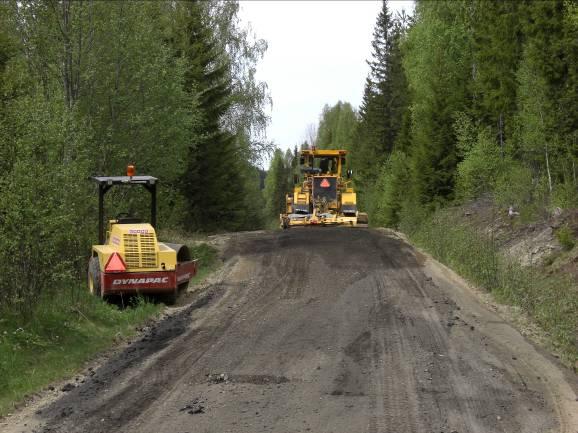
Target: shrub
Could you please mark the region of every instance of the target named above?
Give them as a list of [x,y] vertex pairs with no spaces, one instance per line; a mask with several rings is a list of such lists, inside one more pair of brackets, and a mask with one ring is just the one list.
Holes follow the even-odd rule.
[[554,186],[553,190],[552,205],[555,207],[559,207],[563,209],[578,207],[578,191],[576,185],[569,181],[564,182]]
[[564,249],[568,251],[574,248],[575,244],[575,240],[573,232],[569,226],[565,225],[556,231],[555,235],[558,240],[560,244]]
[[509,161],[508,168],[497,179],[494,190],[494,196],[497,204],[505,207],[512,206],[519,208],[532,202],[534,190],[536,186],[533,180],[531,169],[513,161]]
[[396,228],[399,223],[402,204],[407,193],[407,188],[409,177],[407,158],[405,154],[396,150],[390,156],[381,171],[377,184],[376,203],[372,217],[372,224],[381,225]]
[[484,130],[479,133],[475,144],[469,149],[467,149],[463,161],[458,164],[457,169],[456,190],[458,198],[469,200],[474,199],[491,190],[496,180],[504,165],[504,161],[501,157],[499,149],[492,137],[489,130]]

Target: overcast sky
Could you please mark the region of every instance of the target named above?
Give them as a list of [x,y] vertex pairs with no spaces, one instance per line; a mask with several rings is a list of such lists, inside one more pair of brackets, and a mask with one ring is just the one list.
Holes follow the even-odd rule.
[[[370,57],[372,35],[376,18],[381,6],[381,1],[255,1],[241,0],[240,18],[250,24],[255,34],[268,42],[268,50],[258,67],[257,78],[267,83],[273,100],[270,123],[267,137],[283,149],[291,148],[305,139],[308,125],[317,123],[324,104],[334,104],[339,100],[350,102],[354,107],[358,107],[362,97],[364,82],[368,72],[366,61]],[[404,9],[411,14],[413,10],[413,1],[389,1],[389,7],[393,12]]]

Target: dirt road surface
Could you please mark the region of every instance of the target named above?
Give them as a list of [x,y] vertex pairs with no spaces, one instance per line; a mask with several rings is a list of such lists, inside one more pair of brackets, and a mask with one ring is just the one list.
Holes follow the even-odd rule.
[[391,433],[457,433],[578,432],[577,379],[554,359],[531,344],[499,316],[487,308],[457,276],[395,237],[372,229],[318,228],[232,235],[223,252],[225,264],[214,284],[195,293],[191,300],[86,377],[85,381],[28,416],[21,416],[0,428],[12,432],[71,433],[75,432],[204,433],[244,432]]

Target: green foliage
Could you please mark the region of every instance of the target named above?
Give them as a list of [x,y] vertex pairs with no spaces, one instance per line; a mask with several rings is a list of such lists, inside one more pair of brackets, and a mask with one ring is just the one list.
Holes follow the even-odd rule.
[[[88,251],[96,239],[96,187],[87,180],[93,174],[123,174],[127,162],[136,163],[138,174],[150,174],[159,178],[159,226],[197,230],[256,228],[263,224],[261,174],[254,164],[270,149],[263,132],[269,118],[264,114],[269,97],[266,85],[255,79],[255,67],[267,47],[238,23],[238,2],[59,2],[56,8],[54,2],[8,0],[0,3],[0,261],[5,265],[0,275],[0,405],[68,372],[96,351],[111,343],[114,333],[123,333],[158,309],[145,305],[119,312],[88,296],[84,288]],[[107,206],[112,214],[130,210],[141,216],[149,216],[147,191],[125,188],[107,194]],[[192,248],[206,270],[216,265],[215,252],[202,246]],[[63,327],[56,342],[46,332],[55,333],[56,325]],[[34,371],[33,362],[49,367]],[[62,360],[63,351],[71,354]]]
[[574,248],[576,241],[574,234],[572,230],[568,225],[564,225],[564,226],[558,229],[555,233],[557,239],[564,249],[568,251]]
[[505,161],[505,170],[498,176],[494,189],[494,199],[498,205],[505,209],[511,206],[521,213],[522,221],[529,221],[534,220],[539,216],[540,208],[544,206],[547,194],[547,182],[545,178],[535,178],[532,174],[532,170],[517,161]]
[[372,57],[369,62],[370,72],[366,80],[363,98],[359,111],[359,120],[353,142],[351,160],[357,174],[356,184],[360,190],[371,190],[373,185],[377,170],[386,160],[388,156],[394,149],[399,132],[402,128],[407,105],[408,94],[406,80],[402,65],[401,42],[406,32],[407,22],[404,17],[392,17],[388,9],[387,2],[383,1],[374,29],[372,45]]
[[416,232],[420,228],[422,223],[428,218],[431,212],[427,207],[418,202],[414,195],[407,195],[402,203],[401,209],[399,213],[399,222],[398,226],[401,231],[410,234]]
[[213,1],[203,3],[208,10],[209,24],[216,34],[216,41],[220,50],[226,53],[228,59],[231,90],[230,107],[224,117],[224,123],[229,131],[233,132],[237,138],[237,145],[249,162],[262,161],[264,155],[269,155],[273,150],[273,144],[266,139],[265,129],[269,121],[265,108],[272,103],[268,90],[267,83],[257,81],[255,76],[258,61],[263,57],[267,49],[267,42],[262,39],[256,39],[249,27],[245,28],[240,26],[239,9],[239,3],[235,1],[220,2]]
[[190,248],[191,255],[198,260],[198,265],[202,268],[208,268],[212,267],[217,263],[218,259],[218,251],[213,247],[206,243],[202,242],[192,245]]
[[471,90],[474,95],[472,113],[475,118],[484,126],[492,127],[505,137],[506,131],[511,126],[511,122],[516,106],[516,100],[517,86],[516,77],[512,72],[516,70],[521,58],[522,48],[520,43],[523,27],[528,18],[527,13],[527,5],[523,2],[492,2],[491,5],[483,1],[474,1],[468,5],[464,4],[464,13],[460,18],[470,29],[466,36],[468,45],[467,49],[472,53]]
[[400,222],[400,213],[406,198],[407,185],[410,178],[407,156],[402,152],[394,150],[381,170],[375,191],[375,199],[371,202],[375,205],[367,209],[372,216],[372,225],[381,225],[394,228],[397,228]]
[[550,100],[545,79],[541,76],[532,63],[532,56],[530,48],[526,48],[524,58],[518,71],[518,76],[520,84],[518,91],[517,139],[518,151],[522,160],[531,166],[537,171],[551,175],[550,167],[553,141],[556,141],[552,123],[553,119],[553,109]]
[[114,342],[134,334],[134,329],[159,312],[160,307],[135,298],[131,307],[121,310],[117,307],[104,303],[91,295],[83,287],[74,289],[75,297],[70,297],[68,292],[57,294],[53,297],[43,296],[36,301],[34,319],[26,319],[11,307],[0,306],[0,417],[13,409],[13,402],[21,400],[24,396],[60,379],[73,374],[88,360]]
[[[577,74],[575,69],[577,46],[576,8],[573,2],[505,2],[490,7],[483,1],[463,2],[417,2],[415,17],[391,17],[385,2],[377,18],[372,46],[371,72],[366,81],[363,100],[359,112],[360,120],[351,150],[351,160],[358,175],[356,181],[361,206],[369,210],[373,223],[396,226],[419,224],[418,207],[428,212],[457,199],[475,199],[484,195],[494,196],[500,205],[519,209],[524,221],[544,215],[546,207],[574,207],[578,200],[576,185],[577,140],[576,105]],[[394,148],[404,153],[404,167],[391,163],[398,158],[388,158]],[[397,195],[399,178],[406,182],[402,197]]]
[[[254,66],[267,47],[260,41],[249,41],[248,33],[238,26],[238,4],[149,2],[139,3],[67,2],[57,9],[44,2],[10,2],[0,4],[0,260],[11,266],[0,275],[0,303],[18,305],[22,312],[32,314],[35,300],[44,292],[57,293],[80,279],[84,280],[86,255],[96,235],[96,192],[87,179],[91,174],[122,174],[128,161],[136,164],[138,172],[159,177],[159,226],[185,227],[196,230],[255,228],[263,224],[262,210],[254,204],[261,202],[260,174],[253,164],[265,147],[255,143],[268,119],[262,114],[269,97],[263,85],[254,79]],[[130,210],[141,216],[148,216],[146,191],[112,191],[106,199],[112,214]]]
[[562,183],[557,185],[553,192],[552,199],[552,207],[558,207],[564,209],[578,208],[578,190],[576,185],[573,181],[569,179]]
[[[503,170],[504,162],[500,154],[500,150],[491,136],[489,131],[486,129],[479,133],[476,141],[472,146],[470,141],[462,137],[458,139],[458,147],[464,150],[464,159],[457,165],[456,192],[457,197],[468,200],[477,198],[488,192],[492,191],[499,173]],[[470,146],[469,150],[465,150]]]
[[7,266],[0,276],[0,304],[13,304],[24,314],[30,314],[36,298],[43,292],[61,290],[74,281],[80,273],[89,245],[88,223],[95,223],[86,202],[77,200],[89,193],[89,183],[77,181],[85,178],[87,162],[83,148],[86,144],[83,126],[77,121],[75,112],[70,113],[57,103],[45,101],[42,97],[21,97],[11,105],[5,114],[12,126],[14,135],[6,139],[11,141],[14,148],[11,170],[0,179],[0,259]]
[[[392,16],[385,1],[377,17],[372,40],[372,57],[369,62],[370,72],[366,79],[363,98],[359,111],[357,125],[352,143],[349,148],[351,152],[349,160],[355,174],[354,178],[359,207],[372,213],[372,221],[380,220],[380,216],[375,213],[382,199],[385,180],[382,168],[396,147],[403,151],[407,145],[409,136],[408,87],[402,64],[402,42],[406,35],[409,19],[404,15]],[[383,220],[394,220],[396,211],[392,209],[393,214],[386,216]],[[381,182],[375,182],[379,176]]]
[[461,159],[472,150],[476,144],[478,139],[478,131],[474,123],[469,115],[463,112],[457,112],[455,115],[455,121],[453,126],[456,139],[457,154]]
[[[458,1],[416,2],[415,17],[391,16],[385,2],[377,18],[372,45],[371,71],[366,83],[350,158],[357,173],[356,184],[360,206],[370,210],[372,222],[392,225],[403,224],[405,214],[411,227],[414,223],[412,205],[430,211],[458,200],[494,196],[500,205],[518,207],[524,220],[542,217],[554,206],[571,207],[577,204],[578,123],[577,106],[578,71],[575,67],[578,53],[578,32],[575,3],[561,0],[549,2],[504,2],[493,4],[477,1]],[[394,168],[386,162],[394,149],[406,154],[407,181],[402,204],[396,204],[396,175],[389,172]],[[379,182],[374,181],[379,172]]]
[[266,216],[262,205],[263,203],[262,171],[250,163],[246,161],[240,171],[241,177],[241,181],[244,185],[245,193],[244,197],[242,218],[240,221],[239,227],[245,230],[256,230],[264,227],[266,220]]
[[277,149],[274,154],[265,182],[265,188],[264,190],[267,218],[274,220],[278,219],[280,214],[285,212],[285,196],[290,190],[290,181],[289,177],[291,172],[291,167],[287,162],[281,150]]
[[454,197],[454,177],[458,159],[453,125],[457,114],[465,111],[468,98],[468,75],[471,62],[468,43],[466,22],[462,19],[465,13],[465,4],[461,2],[421,2],[417,5],[415,25],[410,29],[404,48],[405,55],[403,60],[409,86],[412,95],[410,108],[412,115],[410,161],[412,176],[412,192],[419,203],[438,203]]
[[327,104],[323,109],[317,132],[316,146],[321,149],[350,149],[354,138],[355,130],[357,123],[357,115],[349,102],[339,102],[331,108]]
[[190,218],[186,225],[189,230],[204,227],[210,230],[239,228],[239,222],[243,217],[244,192],[241,177],[240,151],[235,144],[235,137],[232,131],[223,129],[222,124],[231,105],[232,90],[230,86],[229,65],[227,55],[218,45],[204,13],[204,5],[200,3],[187,3],[179,6],[183,9],[184,20],[176,31],[177,47],[187,64],[184,82],[185,91],[191,95],[191,99],[197,100],[202,113],[198,123],[194,125],[188,148],[188,165],[180,180],[182,191],[188,202]]

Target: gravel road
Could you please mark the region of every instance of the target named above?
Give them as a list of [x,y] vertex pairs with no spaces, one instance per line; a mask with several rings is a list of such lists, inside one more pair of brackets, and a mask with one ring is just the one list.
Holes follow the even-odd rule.
[[317,228],[232,235],[223,249],[224,267],[210,286],[196,292],[181,307],[88,375],[84,382],[29,415],[5,427],[10,432],[71,433],[75,432],[204,433],[308,432],[325,433],[457,433],[578,432],[578,379],[554,358],[534,346],[487,306],[454,274],[394,236],[371,229]]

